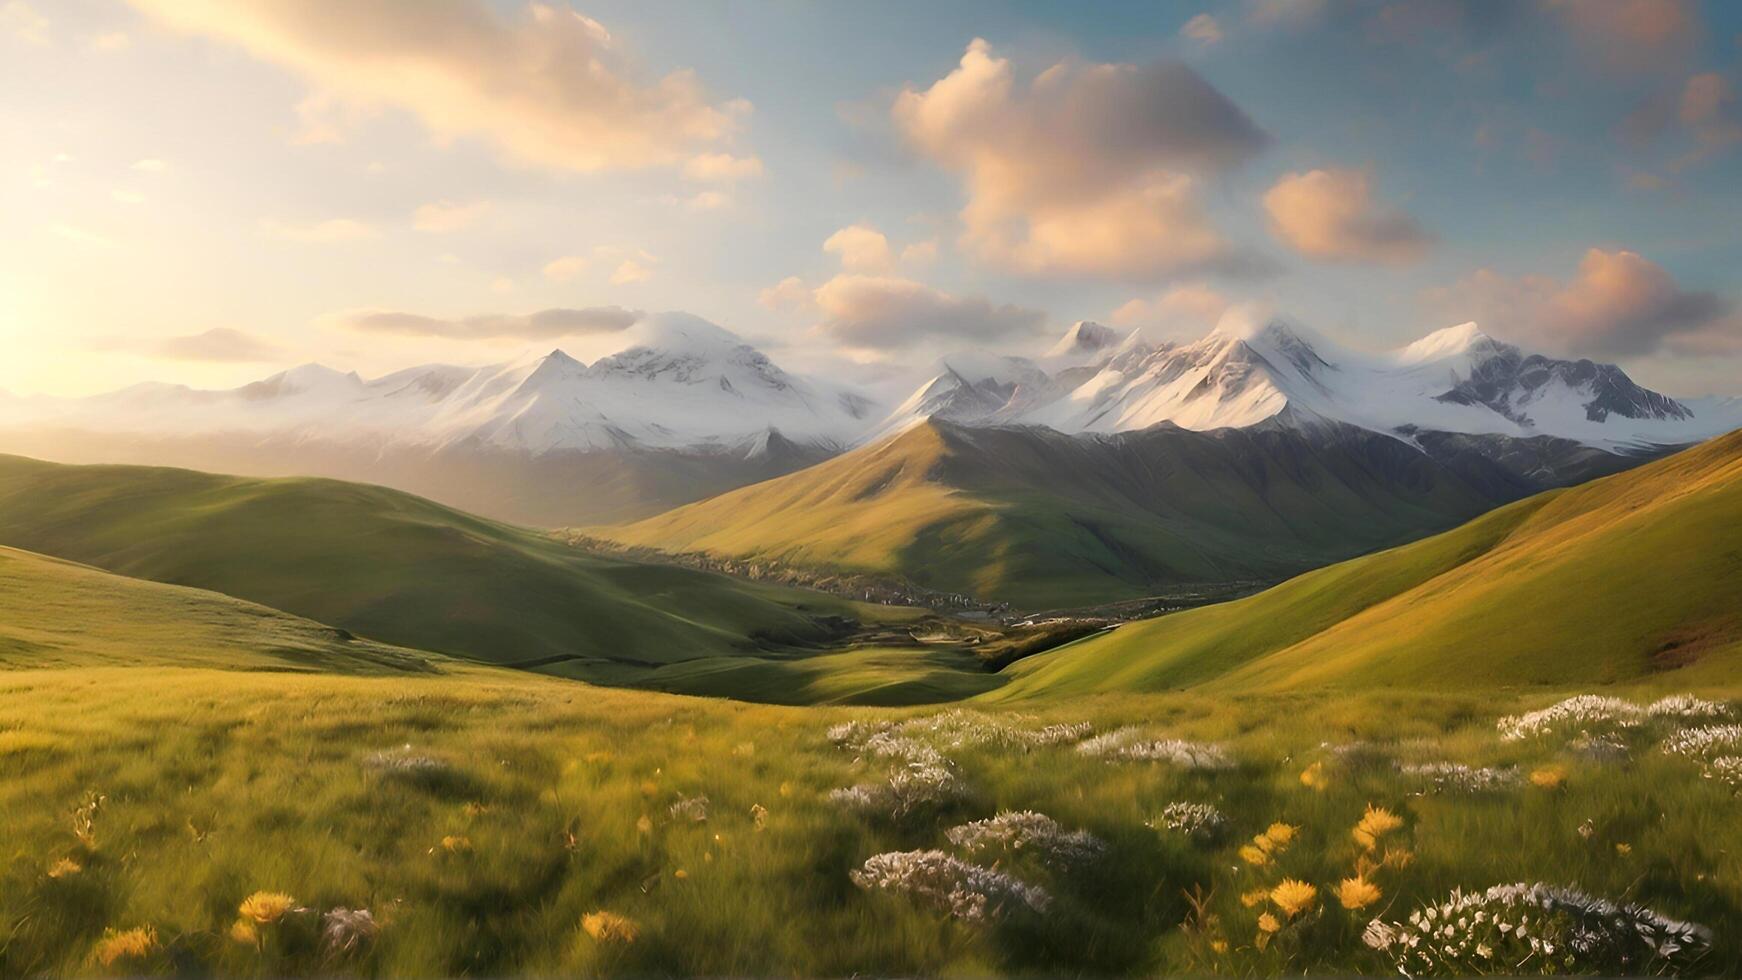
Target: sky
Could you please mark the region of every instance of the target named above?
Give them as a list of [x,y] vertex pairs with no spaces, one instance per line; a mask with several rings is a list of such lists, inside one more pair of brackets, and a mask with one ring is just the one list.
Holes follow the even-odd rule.
[[1271,309],[1350,346],[1380,351],[1465,320],[1534,351],[1621,363],[1640,382],[1675,395],[1742,394],[1742,67],[1742,4],[1643,0],[1229,0],[1219,3],[846,3],[609,0],[0,0],[0,390],[83,395],[148,380],[227,388],[309,360],[373,376],[424,362],[486,364],[556,347],[587,360],[626,346],[644,313],[683,309],[732,329],[785,365],[875,387],[905,378],[952,349],[1039,353],[1074,320],[1091,319],[1172,341],[1198,337],[1234,304]]

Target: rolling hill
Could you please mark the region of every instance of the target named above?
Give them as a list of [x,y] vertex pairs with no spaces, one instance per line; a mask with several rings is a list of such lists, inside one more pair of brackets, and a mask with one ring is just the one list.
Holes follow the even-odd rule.
[[1164,424],[1140,432],[1073,436],[1038,427],[969,428],[933,418],[886,440],[800,471],[629,525],[590,529],[588,533],[626,545],[899,576],[922,586],[1042,608],[1140,597],[1179,583],[1274,579],[1443,529],[1541,488],[1479,454],[1450,452],[1440,459],[1391,437],[1348,426],[1322,424],[1307,431],[1281,424],[1196,432]]
[[1100,691],[1157,691],[1190,687],[1223,693],[1325,687],[1430,689],[1527,685],[1586,686],[1642,679],[1675,670],[1678,684],[1713,679],[1732,681],[1742,660],[1742,434],[1736,432],[1626,473],[1517,502],[1445,534],[1306,574],[1248,599],[1142,622],[1010,666],[1011,682],[989,698],[1057,697]]
[[358,638],[344,631],[212,592],[133,579],[78,564],[0,546],[0,669],[103,666],[208,667],[237,670],[314,671],[352,674],[429,673],[440,669],[442,658]]
[[824,596],[742,582],[716,574],[590,556],[544,535],[484,520],[394,490],[318,479],[251,479],[164,468],[121,466],[68,466],[0,456],[0,543],[87,564],[124,575],[211,590],[303,616],[382,641],[501,664],[535,667],[562,664],[569,674],[585,676],[588,665],[654,665],[828,639],[842,627],[841,619],[872,611]]

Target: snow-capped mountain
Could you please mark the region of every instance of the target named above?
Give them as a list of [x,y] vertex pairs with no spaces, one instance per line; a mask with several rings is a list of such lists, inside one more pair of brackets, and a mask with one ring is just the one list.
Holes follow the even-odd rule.
[[158,436],[251,435],[344,443],[435,448],[471,443],[532,453],[636,448],[679,449],[764,444],[771,429],[790,441],[840,448],[854,441],[877,416],[871,401],[845,388],[792,375],[726,330],[687,314],[663,314],[638,327],[631,347],[587,365],[559,350],[514,362],[475,368],[430,364],[370,380],[312,363],[233,390],[208,391],[151,383],[88,399],[23,399],[13,402],[4,423]]
[[[975,399],[953,402],[947,420],[975,424],[1016,423],[1042,425],[1065,432],[1125,432],[1167,423],[1194,430],[1248,427],[1266,422],[1300,427],[1342,423],[1413,441],[1419,432],[1438,432],[1514,438],[1554,437],[1613,452],[1629,452],[1690,443],[1742,426],[1742,399],[1680,401],[1636,385],[1618,366],[1536,355],[1486,336],[1472,323],[1443,329],[1394,352],[1371,354],[1345,349],[1281,319],[1257,319],[1235,311],[1205,337],[1191,344],[1151,346],[1133,335],[1121,342],[1096,334],[1091,354],[1040,379],[1031,374],[1006,384],[1010,397],[993,407],[1003,388],[979,384]],[[919,418],[924,405],[912,399],[881,428],[899,428]],[[1082,325],[1076,326],[1054,351],[1078,351]],[[951,383],[942,373],[920,390],[931,391]]]

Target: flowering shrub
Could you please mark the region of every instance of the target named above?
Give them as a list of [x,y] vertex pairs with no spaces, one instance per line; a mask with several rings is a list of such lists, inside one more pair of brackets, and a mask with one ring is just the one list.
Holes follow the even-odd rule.
[[827,737],[836,744],[871,756],[904,758],[910,761],[936,761],[943,752],[988,745],[1025,749],[1079,741],[1093,730],[1089,723],[1054,724],[1038,728],[1025,728],[982,713],[963,710],[951,710],[935,715],[911,719],[903,723],[854,721],[838,724],[827,730]]
[[1727,750],[1742,746],[1742,724],[1725,724],[1683,729],[1667,737],[1661,745],[1662,751],[1668,754],[1697,759],[1707,759],[1722,754]]
[[1672,920],[1639,905],[1620,906],[1575,890],[1534,883],[1498,885],[1477,893],[1454,892],[1445,901],[1418,909],[1404,922],[1371,921],[1362,935],[1364,943],[1387,956],[1404,976],[1545,973],[1637,974],[1684,971],[1710,948],[1711,933],[1702,926]]
[[851,880],[861,888],[886,890],[905,894],[936,907],[950,915],[971,922],[979,922],[1020,909],[1044,911],[1050,903],[1050,896],[1043,888],[1025,883],[1007,874],[968,863],[939,850],[917,850],[877,854],[867,859],[861,868],[850,873]]
[[709,799],[704,795],[689,797],[681,796],[670,806],[669,813],[674,820],[695,823],[705,822],[708,818]]
[[1627,727],[1638,725],[1646,716],[1646,710],[1621,698],[1593,695],[1577,695],[1546,708],[1524,714],[1503,717],[1496,724],[1503,740],[1514,741],[1546,734],[1562,726],[1573,725],[1585,727],[1606,724]]
[[1722,782],[1736,789],[1742,789],[1742,756],[1719,756],[1711,761],[1704,768],[1703,775],[1707,778]]
[[952,828],[945,833],[951,843],[970,853],[978,853],[995,848],[1011,851],[1035,851],[1050,864],[1067,867],[1087,863],[1105,852],[1107,844],[1099,838],[1083,830],[1068,831],[1053,818],[1034,811],[1003,811],[993,817]]
[[1126,727],[1078,743],[1077,751],[1086,756],[1110,759],[1165,761],[1189,770],[1220,770],[1233,767],[1233,760],[1222,746],[1209,743],[1199,743],[1176,739],[1146,739],[1138,728]]
[[1212,804],[1183,802],[1174,802],[1167,805],[1159,818],[1148,822],[1148,826],[1181,834],[1194,840],[1206,842],[1215,840],[1225,828],[1227,820],[1224,814]]
[[1689,719],[1730,717],[1730,706],[1723,702],[1702,699],[1691,694],[1678,694],[1664,697],[1647,706],[1646,711],[1647,715],[1653,718],[1678,718]]
[[1399,770],[1405,775],[1424,779],[1429,792],[1483,792],[1507,789],[1519,784],[1521,780],[1519,771],[1509,768],[1503,769],[1475,767],[1449,761],[1401,765]]
[[954,802],[966,797],[967,786],[948,765],[913,763],[893,772],[885,782],[860,784],[834,790],[829,795],[829,801],[855,812],[900,819],[925,809]]

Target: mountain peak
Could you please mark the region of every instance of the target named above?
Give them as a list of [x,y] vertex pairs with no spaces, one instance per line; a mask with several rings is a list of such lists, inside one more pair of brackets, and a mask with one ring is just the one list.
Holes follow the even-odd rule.
[[1096,353],[1114,346],[1122,339],[1117,331],[1093,321],[1079,320],[1071,325],[1057,343],[1045,355],[1049,358],[1056,358],[1079,354]]
[[1480,350],[1492,350],[1504,346],[1481,330],[1474,321],[1436,330],[1396,352],[1396,360],[1403,364],[1416,364]]

